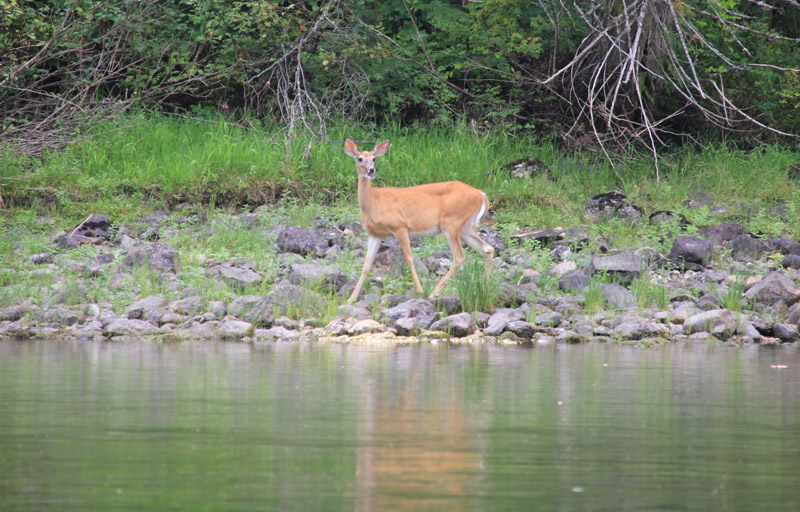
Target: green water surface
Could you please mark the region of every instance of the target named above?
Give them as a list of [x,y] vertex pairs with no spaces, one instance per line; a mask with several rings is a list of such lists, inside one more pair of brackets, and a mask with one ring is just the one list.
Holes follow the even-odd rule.
[[307,342],[267,344],[192,342],[174,344],[42,341],[0,342],[0,511],[112,511],[371,510],[700,511],[800,511],[800,349],[672,344],[648,348],[601,344],[525,347],[484,344],[324,344]]

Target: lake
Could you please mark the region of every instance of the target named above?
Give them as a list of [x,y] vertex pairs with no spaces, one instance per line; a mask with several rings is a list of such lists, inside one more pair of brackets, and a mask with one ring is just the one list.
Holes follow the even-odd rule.
[[673,344],[643,348],[613,344],[526,346],[483,344],[415,343],[342,344],[306,342],[248,344],[198,341],[175,344],[51,341],[0,341],[0,511],[402,510],[673,511],[783,511],[800,509],[800,348],[793,346],[776,347]]

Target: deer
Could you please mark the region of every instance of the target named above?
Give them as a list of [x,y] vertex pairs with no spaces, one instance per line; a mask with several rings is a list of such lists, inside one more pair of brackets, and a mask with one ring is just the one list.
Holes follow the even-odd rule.
[[410,270],[415,289],[420,295],[424,294],[414,265],[410,243],[410,237],[428,237],[444,234],[452,256],[453,264],[432,290],[429,298],[437,297],[446,284],[466,261],[461,245],[462,241],[483,255],[487,275],[492,267],[494,248],[479,237],[475,231],[489,208],[489,199],[483,191],[459,181],[440,182],[401,188],[388,187],[376,188],[371,184],[375,174],[375,159],[386,154],[389,144],[388,139],[378,143],[372,151],[359,151],[353,140],[347,139],[344,146],[345,152],[354,158],[358,179],[358,200],[362,224],[368,236],[367,247],[361,274],[348,301],[352,303],[357,299],[384,238],[393,237],[398,241],[404,259]]

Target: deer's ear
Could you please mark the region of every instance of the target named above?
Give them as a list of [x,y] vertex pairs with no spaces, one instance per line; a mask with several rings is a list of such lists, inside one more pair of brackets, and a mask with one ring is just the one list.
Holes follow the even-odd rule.
[[389,142],[388,140],[384,140],[376,145],[372,152],[373,156],[374,157],[378,157],[383,155],[387,152],[388,148]]
[[344,149],[347,154],[355,158],[358,154],[358,150],[356,145],[352,140],[348,139],[345,142]]

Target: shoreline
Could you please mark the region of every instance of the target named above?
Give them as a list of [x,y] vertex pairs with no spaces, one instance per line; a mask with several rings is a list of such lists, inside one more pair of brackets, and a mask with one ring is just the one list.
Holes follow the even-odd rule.
[[[345,304],[360,269],[366,239],[357,222],[334,220],[336,216],[319,213],[301,227],[262,208],[257,212],[234,215],[201,211],[154,212],[133,223],[114,225],[105,214],[92,215],[76,227],[42,244],[53,251],[32,254],[13,269],[5,269],[4,306],[0,308],[0,339],[63,337],[81,340],[120,340],[137,338],[166,342],[200,339],[259,341],[303,339],[346,341],[344,337],[501,342],[506,343],[577,343],[599,341],[646,344],[678,341],[777,344],[797,344],[800,313],[800,269],[790,266],[800,258],[800,244],[786,235],[767,241],[744,232],[740,224],[726,223],[699,227],[698,235],[675,235],[666,254],[645,245],[597,247],[581,226],[504,234],[495,226],[482,226],[480,235],[497,249],[493,278],[483,282],[479,255],[467,249],[468,262],[440,297],[432,301],[413,295],[409,273],[394,239],[384,241],[377,262],[356,305]],[[413,243],[416,264],[427,290],[451,264],[440,238]],[[261,255],[253,260],[223,245],[210,250],[196,243],[224,235],[233,240],[247,239]],[[678,218],[663,215],[634,222],[665,222],[680,234]],[[23,254],[31,249],[20,242],[16,250]],[[484,304],[480,309],[469,309],[465,304]],[[609,215],[621,215],[619,207]],[[15,292],[20,300],[8,299]]]

